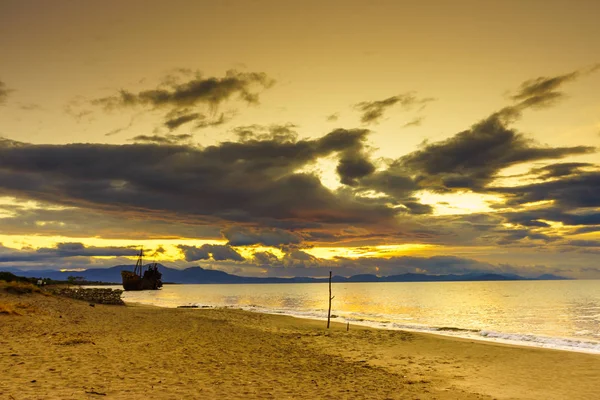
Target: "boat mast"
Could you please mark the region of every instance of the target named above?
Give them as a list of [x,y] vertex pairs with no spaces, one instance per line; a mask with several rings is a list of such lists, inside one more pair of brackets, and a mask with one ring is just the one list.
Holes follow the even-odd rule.
[[[141,277],[142,276],[143,264],[143,246],[140,250],[140,252],[134,271],[135,274]],[[139,273],[138,271],[139,269]]]

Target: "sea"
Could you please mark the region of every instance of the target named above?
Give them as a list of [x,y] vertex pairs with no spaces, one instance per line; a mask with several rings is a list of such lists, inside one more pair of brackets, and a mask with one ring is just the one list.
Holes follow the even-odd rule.
[[[516,281],[393,283],[332,283],[332,321],[361,325],[382,329],[417,331],[470,339],[572,351],[600,354],[600,280],[568,280],[564,281]],[[305,283],[301,284],[196,284],[166,285],[159,291],[124,292],[123,301],[173,308],[181,306],[214,307],[228,307],[263,313],[288,315],[293,317],[326,320],[328,304],[328,283]]]

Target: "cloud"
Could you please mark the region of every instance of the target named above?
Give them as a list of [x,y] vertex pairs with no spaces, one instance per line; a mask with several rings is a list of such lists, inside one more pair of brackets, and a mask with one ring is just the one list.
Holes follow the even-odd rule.
[[[600,225],[595,225],[597,226],[590,226],[582,227],[577,229],[572,232],[574,234],[580,234],[596,232],[600,232]],[[599,215],[599,219],[600,221],[600,217]]]
[[[552,231],[552,221],[562,222],[573,235],[577,226],[592,227],[600,224],[595,208],[600,207],[598,172],[591,163],[562,162],[534,168],[529,172],[540,180],[553,180],[508,187],[499,186],[494,180],[502,169],[518,164],[592,153],[595,149],[589,146],[551,147],[538,144],[510,126],[520,114],[507,112],[508,107],[476,123],[470,128],[442,141],[424,144],[418,149],[394,160],[373,160],[368,142],[370,131],[365,129],[337,129],[309,139],[299,139],[295,124],[250,125],[233,128],[238,139],[204,147],[193,145],[189,134],[139,135],[128,145],[91,144],[39,145],[0,139],[0,194],[68,207],[64,210],[27,211],[22,208],[11,210],[0,226],[0,232],[36,232],[75,235],[80,231],[124,237],[136,231],[150,237],[227,238],[229,247],[199,247],[187,250],[186,259],[238,262],[231,246],[273,246],[282,249],[286,255],[277,259],[262,254],[261,262],[297,268],[315,268],[323,263],[301,250],[321,242],[356,246],[393,243],[474,244],[485,243],[489,245],[556,247],[557,237]],[[420,203],[421,190],[440,192],[469,191],[491,193],[507,198],[507,203],[499,206],[494,216],[435,216],[431,205]],[[317,174],[308,172],[322,159],[335,160],[335,171],[342,185],[334,190],[324,186]],[[556,207],[520,209],[521,205],[544,200],[553,201]],[[170,117],[188,116],[197,110],[185,106]],[[545,94],[543,89],[526,89],[523,85],[522,92]],[[195,117],[178,126],[203,122]],[[506,223],[519,225],[508,230],[502,226]],[[511,213],[506,211],[506,206],[514,207]]]
[[253,255],[253,262],[259,265],[270,265],[279,262],[279,260],[277,256],[270,252],[254,252]]
[[251,261],[261,267],[266,269],[266,275],[283,277],[302,276],[327,277],[331,270],[335,275],[348,276],[362,274],[371,274],[381,276],[391,276],[412,273],[435,275],[481,273],[516,274],[528,277],[536,277],[545,273],[566,274],[570,276],[571,270],[548,267],[541,265],[524,265],[496,264],[469,258],[450,256],[438,256],[426,257],[404,256],[384,258],[374,257],[363,257],[354,259],[341,257],[332,259],[320,259],[302,251],[287,254],[280,259],[269,253],[256,252]]
[[339,113],[334,113],[326,117],[326,121],[329,122],[334,122],[338,120],[339,118]]
[[193,138],[193,135],[189,134],[168,134],[164,136],[156,135],[148,136],[150,135],[139,135],[129,140],[136,142],[148,143],[170,145],[175,145],[184,142],[186,142]]
[[[354,154],[355,163],[350,165],[358,171],[357,176],[341,176],[342,182],[354,187],[357,192],[373,190],[378,193],[388,195],[387,201],[414,213],[426,213],[432,209],[414,201],[415,193],[420,190],[428,190],[436,192],[466,191],[485,192],[501,170],[516,165],[534,161],[565,158],[569,156],[594,153],[596,148],[589,146],[555,147],[542,146],[510,126],[521,116],[522,111],[540,104],[550,105],[549,101],[542,100],[547,97],[559,98],[557,88],[581,75],[580,71],[554,78],[541,78],[523,83],[517,94],[513,96],[516,104],[506,107],[474,124],[471,128],[456,134],[445,140],[431,143],[424,142],[419,149],[397,159],[388,161],[388,168],[373,171],[371,162],[359,153]],[[563,163],[531,171],[546,179],[561,173],[574,172],[591,164]],[[399,98],[393,97],[380,102],[361,103],[368,119],[372,117],[378,118],[385,109],[399,102]],[[409,106],[417,101],[412,93],[405,100]],[[340,164],[338,172],[344,171],[344,165]],[[364,170],[365,176],[359,176]]]
[[244,261],[245,259],[236,251],[231,246],[227,245],[205,244],[199,247],[193,246],[179,245],[178,247],[183,253],[186,261],[190,261],[207,260],[211,258],[216,261],[224,261],[228,260],[237,261]]
[[138,250],[132,247],[93,247],[95,246],[85,247],[82,243],[74,242],[68,243],[59,243],[54,247],[46,247],[35,250],[17,250],[5,248],[0,246],[0,263],[17,262],[42,262],[48,260],[52,260],[75,257],[108,257],[135,256]]
[[584,247],[596,247],[600,248],[600,241],[598,240],[571,240],[566,243],[571,246]]
[[221,113],[217,118],[209,118],[204,114],[197,112],[193,112],[188,108],[180,110],[173,110],[166,115],[166,120],[164,124],[170,131],[174,130],[185,124],[195,121],[198,121],[194,125],[194,129],[199,129],[214,126],[218,126],[224,124],[229,121],[232,117],[226,117],[225,113]]
[[222,232],[223,236],[229,241],[227,245],[234,246],[238,246],[261,245],[274,247],[278,247],[284,245],[299,244],[303,241],[303,237],[298,234],[280,229],[275,228],[267,229],[254,229],[236,226],[226,228]]
[[495,231],[503,235],[499,239],[496,243],[500,245],[509,245],[518,243],[519,245],[525,239],[532,241],[540,241],[546,243],[558,240],[561,238],[554,235],[549,235],[531,230],[532,229],[508,229],[504,230],[498,229]]
[[125,216],[118,210],[110,212],[76,208],[57,208],[47,203],[39,204],[33,209],[29,202],[22,205],[0,205],[0,215],[2,215],[0,226],[0,234],[9,235],[37,235],[71,237],[75,238],[84,237],[100,237],[110,239],[129,239],[133,237],[137,240],[156,239],[170,239],[182,237],[208,239],[221,239],[221,226],[217,225],[193,224],[187,223],[183,218],[169,218],[157,213],[150,215],[143,213],[129,213]]
[[507,203],[509,205],[521,205],[534,202],[552,200],[558,206],[564,209],[600,207],[600,172],[597,171],[593,172],[586,172],[576,175],[572,175],[556,180],[514,187],[507,187],[493,188],[493,191],[505,194],[509,196]]
[[[509,212],[499,213],[510,223],[533,227],[547,227],[550,225],[542,221],[551,221],[558,222],[568,226],[593,225],[600,225],[600,212],[593,209],[583,212],[575,207],[567,207],[553,206]],[[570,208],[578,209],[574,212],[569,212]]]
[[194,126],[195,129],[201,129],[209,127],[219,126],[229,122],[233,117],[231,112],[227,117],[225,113],[221,113],[218,118],[208,119],[210,118],[199,118],[199,120]]
[[367,157],[362,154],[356,154],[352,152],[348,152],[340,159],[336,169],[342,183],[348,185],[353,186],[357,184],[357,180],[372,174],[375,170],[375,166]]
[[127,130],[128,129],[132,127],[135,121],[135,117],[136,116],[132,117],[127,125],[119,128],[114,129],[106,133],[105,132],[105,136],[112,136]]
[[588,146],[558,147],[543,147],[538,145],[531,139],[511,128],[507,127],[498,114],[495,114],[475,124],[468,130],[459,133],[444,141],[428,144],[418,150],[403,157],[399,162],[409,172],[416,175],[421,186],[439,189],[465,189],[480,190],[490,183],[499,171],[510,166],[522,163],[545,159],[559,159],[570,155],[587,154],[594,152],[596,148]]
[[141,91],[136,93],[126,90],[121,90],[117,95],[96,99],[92,103],[110,109],[139,106],[178,108],[193,106],[200,104],[206,104],[214,109],[222,103],[237,94],[239,98],[249,103],[258,103],[258,93],[252,88],[256,86],[268,89],[275,82],[263,73],[247,72],[240,72],[230,69],[223,78],[214,77],[204,78],[197,76],[184,83],[173,83],[167,88],[160,88]]
[[559,90],[561,86],[577,79],[582,76],[591,74],[600,69],[597,64],[591,68],[575,71],[565,74],[552,77],[541,77],[523,82],[517,92],[510,97],[515,103],[504,108],[497,113],[498,116],[506,121],[513,121],[519,118],[523,111],[531,108],[536,109],[541,109],[553,106],[566,97],[564,93]]
[[421,126],[424,119],[425,118],[421,116],[419,117],[413,118],[412,120],[403,125],[403,128]]
[[182,125],[195,120],[200,119],[205,119],[206,117],[202,114],[195,112],[191,112],[188,108],[183,110],[174,110],[166,115],[167,120],[163,124],[170,130],[174,130]]
[[279,142],[296,142],[298,138],[298,134],[296,130],[297,126],[291,123],[285,124],[274,124],[266,126],[256,124],[245,126],[239,126],[232,129],[233,133],[238,137],[241,142],[262,141],[267,141],[271,140]]
[[75,242],[69,242],[67,243],[58,243],[55,248],[41,248],[37,250],[37,253],[44,254],[54,254],[59,257],[67,257],[84,256],[91,257],[104,256],[102,257],[111,256],[115,257],[120,256],[137,256],[138,250],[133,247],[103,247],[89,246],[87,247],[81,243]]
[[377,123],[383,116],[386,111],[397,104],[401,106],[405,111],[417,106],[425,107],[427,103],[436,100],[432,98],[418,98],[413,91],[398,95],[390,97],[383,100],[373,101],[366,101],[358,103],[354,106],[356,109],[362,113],[361,122],[365,124]]
[[556,178],[580,173],[582,168],[592,168],[596,165],[589,163],[583,163],[571,162],[569,163],[558,163],[547,165],[543,167],[535,168],[531,169],[529,173],[537,175],[537,178],[541,179],[545,179]]
[[249,104],[258,104],[261,90],[269,88],[274,84],[274,80],[268,77],[265,73],[251,72],[241,72],[234,70],[227,71],[224,77],[203,77],[200,73],[192,74],[188,71],[182,70],[177,71],[188,79],[181,83],[177,76],[171,75],[164,79],[162,85],[154,89],[143,90],[138,92],[123,89],[114,95],[92,100],[92,105],[100,106],[107,111],[128,108],[140,108],[148,110],[161,109],[168,109],[163,123],[170,131],[193,121],[198,121],[194,128],[202,128],[224,124],[231,118],[222,113],[218,118],[209,118],[202,112],[193,109],[204,105],[214,115],[221,104],[230,100],[235,97]]
[[551,106],[564,97],[564,93],[557,90],[563,84],[574,80],[580,76],[580,72],[576,71],[570,73],[553,77],[541,77],[523,82],[517,92],[510,97],[515,101],[519,102],[519,107],[527,107],[542,108]]
[[172,143],[188,138],[178,135],[135,138],[146,142],[125,145],[91,144],[41,145],[15,142],[7,139],[0,141],[0,157],[3,161],[0,170],[0,192],[4,194],[49,203],[107,213],[119,214],[126,218],[170,219],[200,225],[227,221],[275,227],[278,220],[287,227],[337,223],[376,224],[384,220],[391,220],[397,212],[385,205],[341,191],[333,191],[323,186],[317,176],[298,171],[320,158],[335,155],[342,157],[348,152],[360,152],[369,131],[337,129],[319,138],[294,141],[276,139],[239,142],[227,142],[203,148],[190,145]]
[[0,105],[3,105],[6,101],[9,95],[12,90],[8,88],[4,82],[2,81],[0,81]]

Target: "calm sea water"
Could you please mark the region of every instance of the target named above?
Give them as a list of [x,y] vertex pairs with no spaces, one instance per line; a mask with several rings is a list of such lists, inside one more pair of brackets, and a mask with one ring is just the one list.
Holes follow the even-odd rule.
[[[600,354],[600,281],[583,280],[579,281],[449,282],[407,283],[333,283],[332,288],[334,297],[332,312],[336,316],[335,321],[366,325],[387,329],[402,329],[433,332],[440,334]],[[315,319],[327,319],[327,284],[312,284],[173,285],[166,285],[159,291],[124,292],[123,299],[127,302],[135,302],[165,307],[188,305],[240,308],[253,311],[282,314]]]

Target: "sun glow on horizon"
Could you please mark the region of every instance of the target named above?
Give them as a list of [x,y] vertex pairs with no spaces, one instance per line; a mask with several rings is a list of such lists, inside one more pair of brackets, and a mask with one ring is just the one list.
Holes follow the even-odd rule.
[[431,205],[434,209],[434,215],[449,215],[466,214],[482,212],[491,212],[496,211],[490,206],[493,204],[502,204],[503,198],[497,195],[483,194],[478,194],[470,192],[441,194],[428,191],[424,191],[416,195],[422,204]]
[[358,247],[316,247],[305,250],[305,252],[322,259],[345,258],[378,257],[384,258],[398,256],[423,254],[440,246],[428,244],[399,244],[395,245],[364,246]]

